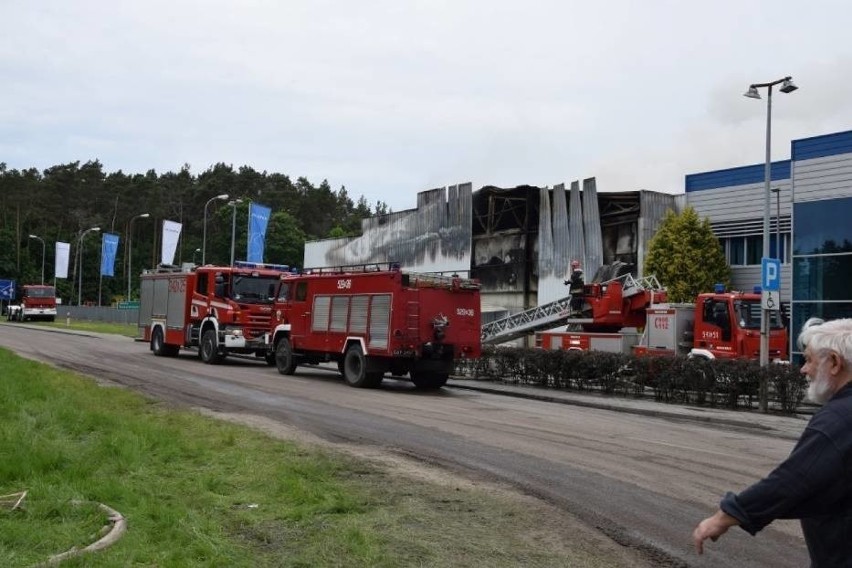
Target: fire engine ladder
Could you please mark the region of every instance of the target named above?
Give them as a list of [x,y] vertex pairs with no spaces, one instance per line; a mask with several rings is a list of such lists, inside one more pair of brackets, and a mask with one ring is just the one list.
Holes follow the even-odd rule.
[[[593,323],[594,319],[573,317],[580,312],[575,313],[570,306],[572,298],[569,296],[483,325],[481,329],[481,344],[499,344],[519,338],[534,332],[549,329],[570,323],[575,324]],[[646,290],[659,291],[663,289],[654,275],[636,279],[630,273],[601,284],[607,284],[614,281],[623,280],[623,289],[622,296],[626,298]]]
[[[571,297],[569,296],[483,325],[481,329],[481,344],[498,344],[522,337],[536,331],[556,327],[567,322],[573,314],[571,308]],[[593,320],[574,320],[591,322]]]

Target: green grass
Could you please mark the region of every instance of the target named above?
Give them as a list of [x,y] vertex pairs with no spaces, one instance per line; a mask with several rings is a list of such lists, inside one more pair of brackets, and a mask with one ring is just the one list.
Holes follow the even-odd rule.
[[59,318],[54,322],[28,322],[28,324],[56,328],[67,329],[79,331],[88,331],[100,333],[116,334],[129,337],[138,337],[138,328],[136,323],[130,324],[111,323],[105,322],[81,320],[76,320],[72,319],[69,325],[64,318]]
[[553,535],[554,525],[518,501],[492,496],[481,490],[435,485],[394,474],[374,464],[274,439],[252,429],[169,408],[128,391],[100,387],[89,379],[21,358],[0,347],[0,494],[29,490],[23,510],[0,510],[0,566],[31,566],[74,546],[83,547],[100,537],[95,534],[107,522],[95,503],[105,503],[128,518],[128,532],[111,548],[64,562],[62,566],[344,566],[348,567],[441,566],[613,566],[615,562],[596,552],[594,544],[578,535]]

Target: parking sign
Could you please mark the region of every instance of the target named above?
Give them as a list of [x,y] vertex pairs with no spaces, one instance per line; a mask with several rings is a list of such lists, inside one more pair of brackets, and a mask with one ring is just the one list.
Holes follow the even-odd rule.
[[769,258],[764,257],[762,260],[762,267],[761,286],[764,291],[779,291],[781,282],[781,264],[779,259]]

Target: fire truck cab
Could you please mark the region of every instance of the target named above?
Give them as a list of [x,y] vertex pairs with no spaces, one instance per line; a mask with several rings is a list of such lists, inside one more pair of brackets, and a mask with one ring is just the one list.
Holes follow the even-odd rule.
[[270,352],[274,354],[278,370],[283,374],[294,374],[298,365],[334,361],[348,385],[355,387],[374,387],[380,384],[386,371],[400,377],[409,374],[413,383],[420,389],[437,389],[445,384],[453,368],[455,359],[480,356],[480,305],[478,281],[459,277],[404,272],[396,264],[389,264],[312,270],[300,275],[284,276],[281,281],[272,317]]
[[[635,348],[636,354],[683,354],[710,359],[723,358],[744,358],[759,359],[760,349],[761,296],[757,293],[729,292],[701,293],[694,304],[672,304],[655,306],[647,310],[647,325],[640,345]],[[778,311],[772,311],[769,322],[769,360],[787,360],[788,336]]]
[[19,321],[38,320],[55,321],[57,310],[57,304],[54,286],[40,285],[24,285],[21,289],[19,301],[9,305],[7,311],[7,321]]
[[142,337],[150,346],[155,355],[176,356],[180,348],[197,347],[200,359],[207,364],[217,364],[230,353],[254,355],[265,358],[270,366],[275,362],[267,347],[273,303],[281,276],[286,273],[287,266],[237,262],[234,266],[164,267],[144,272],[141,278],[139,325]]

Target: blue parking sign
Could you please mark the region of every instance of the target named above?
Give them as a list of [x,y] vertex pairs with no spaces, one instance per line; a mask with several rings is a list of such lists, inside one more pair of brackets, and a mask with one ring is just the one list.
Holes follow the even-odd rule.
[[781,282],[781,262],[777,259],[763,257],[762,261],[761,284],[762,290],[769,291],[779,291]]
[[15,280],[0,280],[0,300],[5,300],[10,301],[15,298]]

